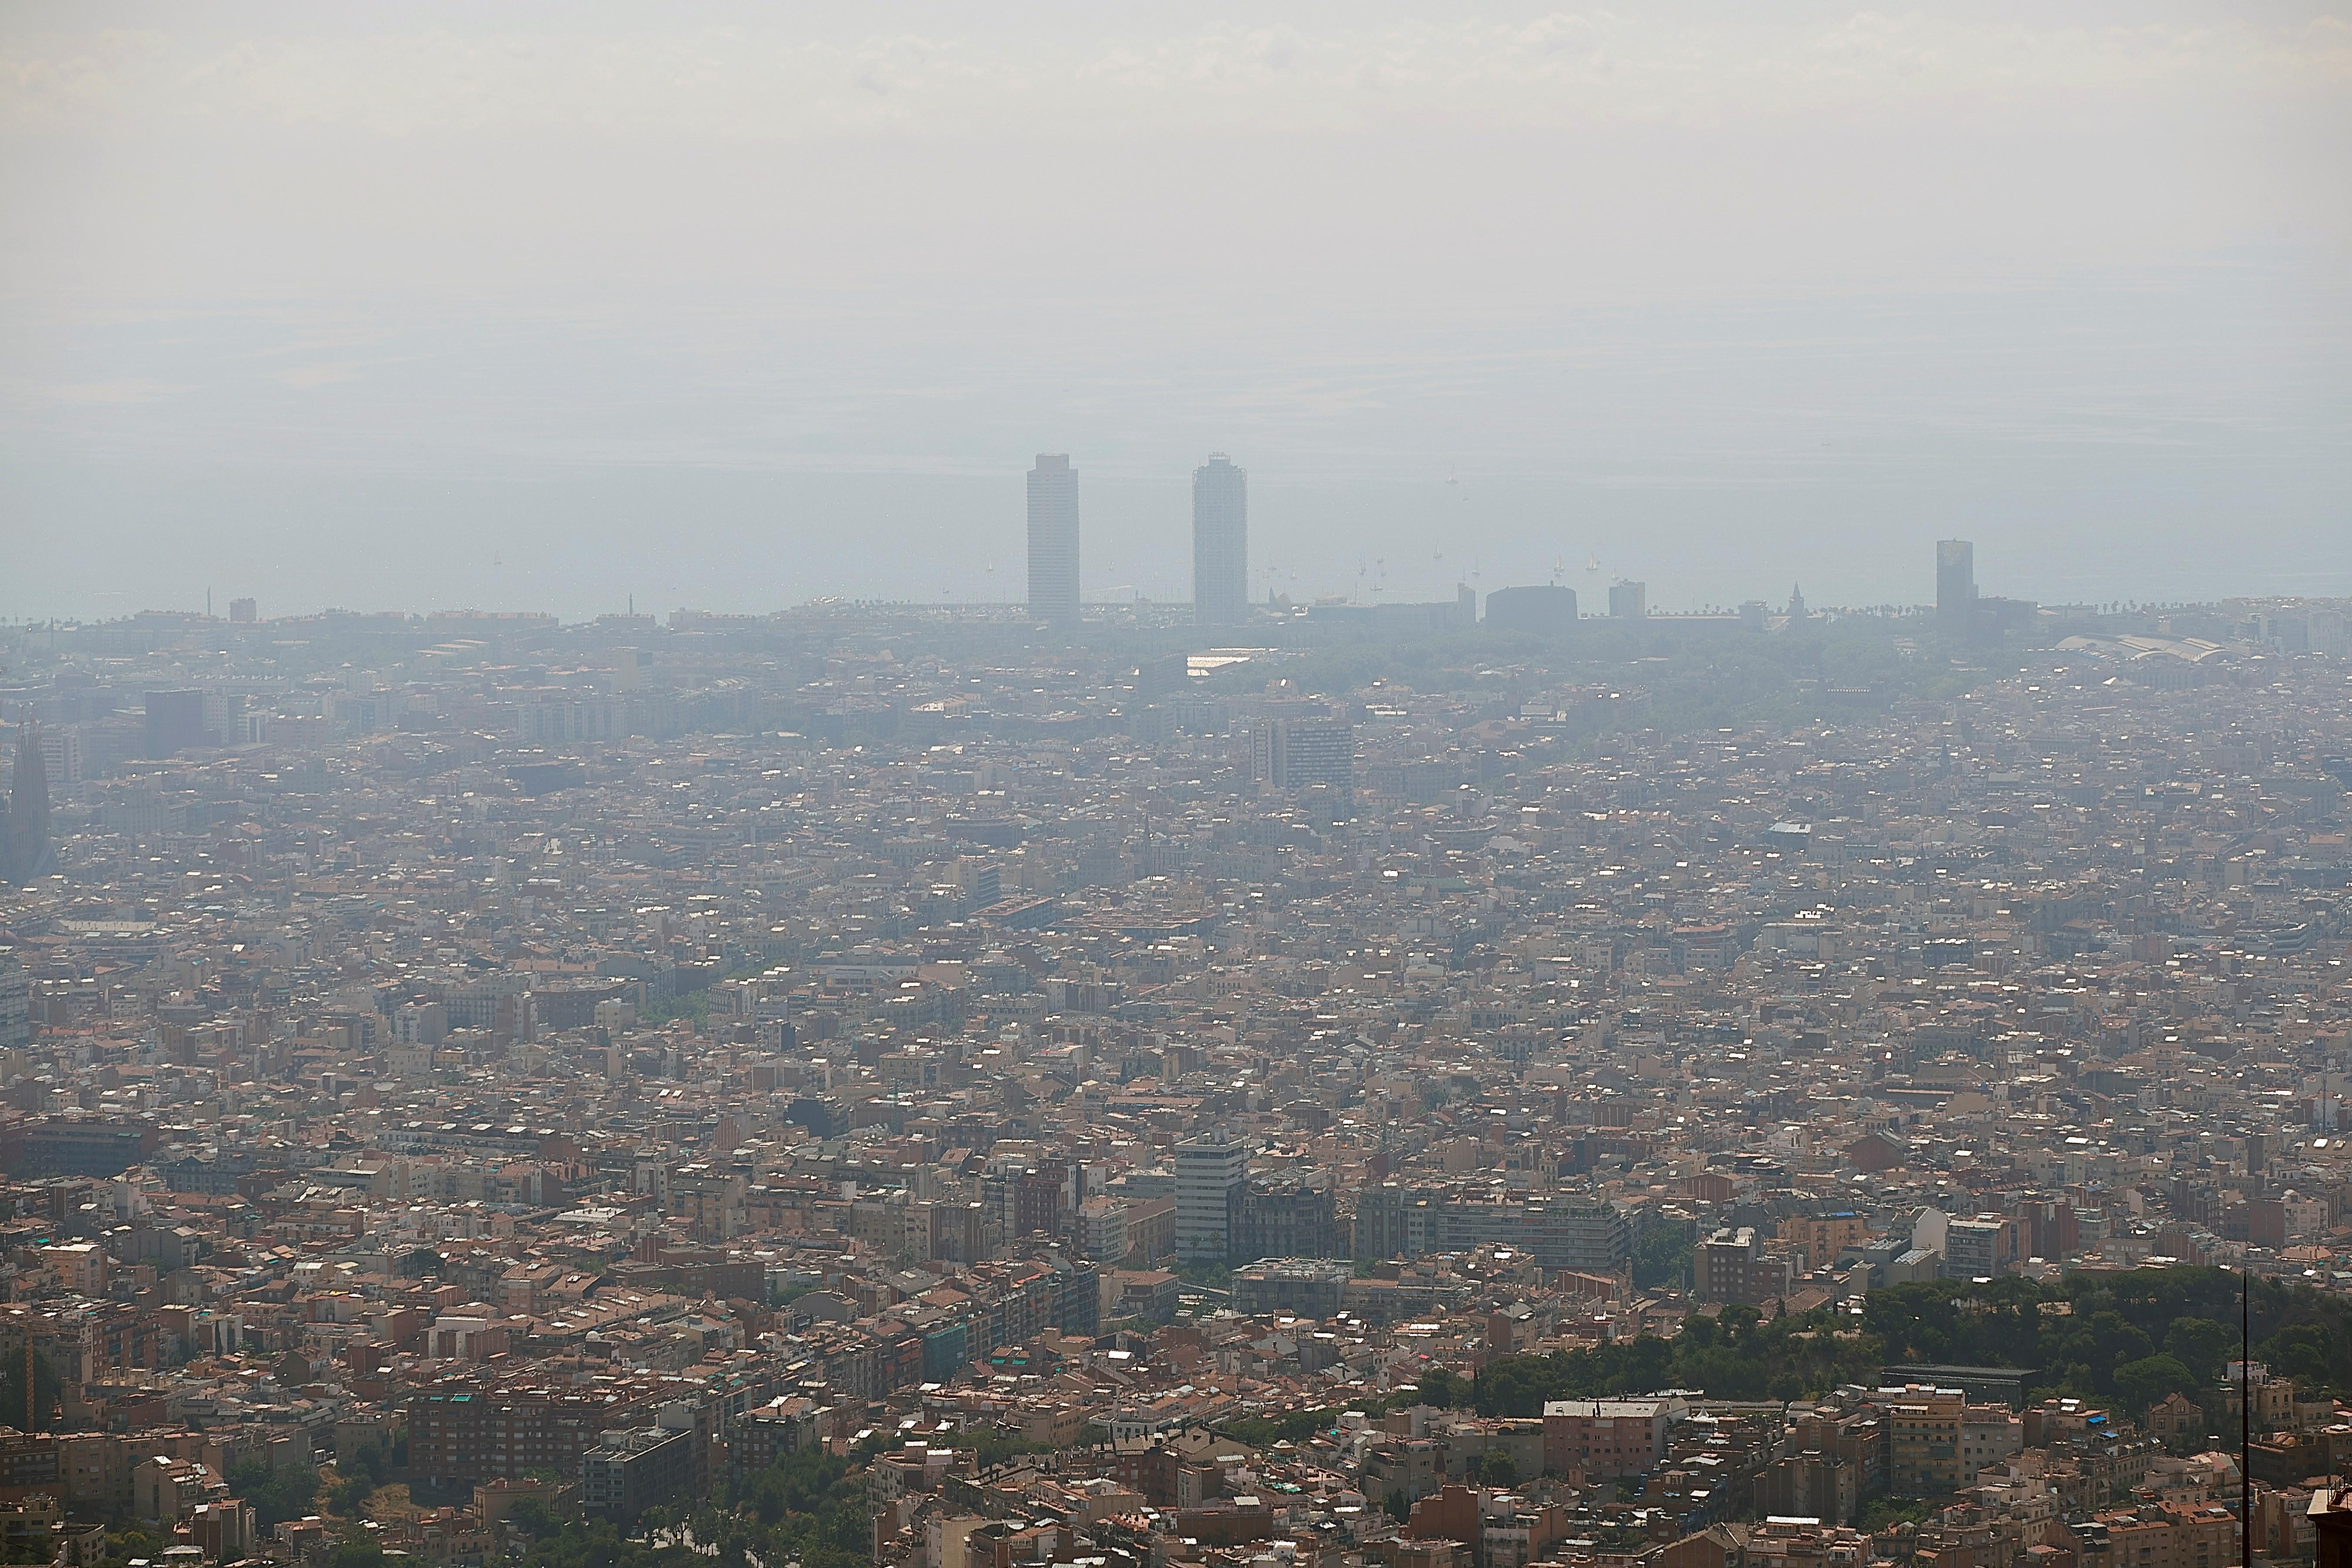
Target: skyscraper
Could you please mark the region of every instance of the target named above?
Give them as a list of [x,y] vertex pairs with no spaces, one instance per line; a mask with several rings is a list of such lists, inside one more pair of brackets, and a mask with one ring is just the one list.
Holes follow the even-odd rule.
[[1968,637],[1977,592],[1973,571],[1973,542],[1958,539],[1939,541],[1937,546],[1937,622],[1939,634],[1955,640]]
[[6,811],[0,814],[0,884],[18,884],[54,873],[57,868],[50,835],[50,811],[45,759],[38,725],[28,721],[18,727],[18,742]]
[[1028,477],[1028,603],[1034,616],[1061,624],[1076,624],[1080,618],[1080,555],[1077,476],[1066,455],[1039,454]]
[[1235,1210],[1247,1173],[1247,1147],[1220,1129],[1200,1138],[1178,1143],[1175,1150],[1176,1247],[1181,1259],[1223,1265],[1228,1262]]
[[1246,471],[1234,465],[1224,454],[1212,454],[1207,464],[1195,469],[1193,501],[1194,600],[1197,621],[1206,625],[1232,624],[1245,617],[1248,599],[1247,567]]
[[1254,721],[1251,731],[1251,776],[1283,791],[1320,784],[1344,792],[1351,789],[1354,755],[1353,724],[1332,718],[1318,707],[1312,712],[1269,713]]

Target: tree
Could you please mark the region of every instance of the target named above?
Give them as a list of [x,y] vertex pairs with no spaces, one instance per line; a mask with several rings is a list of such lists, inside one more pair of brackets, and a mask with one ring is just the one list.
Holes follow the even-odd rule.
[[2200,1317],[2186,1317],[2175,1320],[2166,1333],[2165,1349],[2186,1365],[2200,1384],[2210,1384],[2219,1378],[2228,1353],[2236,1348],[2236,1336],[2214,1320]]
[[1898,1524],[1916,1525],[1925,1521],[1927,1512],[1926,1505],[1916,1499],[1893,1496],[1870,1500],[1863,1505],[1856,1518],[1856,1528],[1866,1533],[1877,1533]]
[[230,1466],[226,1479],[234,1495],[254,1507],[257,1525],[266,1533],[286,1520],[302,1518],[310,1512],[320,1486],[319,1474],[307,1464],[276,1470],[264,1459],[243,1459]]
[[1744,1343],[1763,1318],[1759,1308],[1745,1303],[1734,1303],[1724,1307],[1718,1320],[1727,1344]]
[[2119,1401],[2136,1419],[2176,1392],[2187,1395],[2196,1392],[2200,1383],[2186,1363],[2168,1352],[2117,1365],[2112,1377]]
[[1489,1487],[1507,1489],[1517,1486],[1519,1479],[1515,1460],[1507,1451],[1489,1450],[1480,1458],[1477,1466],[1477,1479]]
[[2108,1310],[2095,1313],[2090,1321],[2095,1368],[2105,1367],[2111,1379],[2115,1368],[2122,1363],[2145,1359],[2154,1352],[2154,1342],[2148,1332],[2124,1318],[2120,1312]]
[[2340,1364],[2336,1345],[2343,1334],[2331,1336],[2326,1328],[2315,1322],[2286,1328],[2255,1344],[2256,1358],[2265,1363],[2273,1372],[2322,1386],[2333,1382],[2341,1389],[2347,1381],[2341,1376],[2331,1376]]
[[1682,1224],[1659,1223],[1643,1231],[1634,1246],[1632,1263],[1634,1284],[1640,1288],[1679,1287],[1686,1283],[1695,1246],[1690,1227]]
[[1383,1509],[1400,1526],[1408,1523],[1410,1517],[1410,1503],[1402,1487],[1391,1489],[1383,1500]]
[[[2210,1268],[2179,1267],[2116,1274],[2076,1274],[2045,1284],[2021,1279],[1925,1282],[1874,1291],[1867,1298],[1863,1325],[1883,1342],[1886,1360],[2011,1365],[2042,1369],[2027,1388],[2029,1399],[2058,1394],[2095,1400],[2135,1398],[2146,1391],[2146,1370],[2128,1392],[2118,1384],[2118,1371],[2164,1352],[2187,1368],[2198,1393],[2208,1387],[2234,1349],[2241,1282],[2231,1271]],[[2352,1304],[2288,1280],[2256,1279],[2250,1301],[2257,1359],[2315,1388],[2352,1394]]]
[[363,1506],[373,1495],[375,1489],[364,1474],[355,1473],[339,1479],[328,1491],[329,1503],[333,1512],[347,1517],[359,1517],[363,1511]]
[[1224,1435],[1254,1447],[1264,1448],[1284,1441],[1296,1442],[1332,1426],[1336,1420],[1336,1413],[1327,1408],[1288,1412],[1276,1415],[1243,1418],[1223,1423],[1217,1429]]
[[1431,1367],[1418,1374],[1417,1384],[1425,1402],[1441,1409],[1465,1406],[1472,1402],[1470,1384],[1448,1369],[1442,1367]]
[[[518,1501],[506,1516],[508,1521],[527,1537],[534,1541],[554,1534],[562,1528],[562,1523],[543,1498],[527,1497]],[[663,1510],[649,1510],[646,1516],[649,1528],[658,1528],[651,1516]]]

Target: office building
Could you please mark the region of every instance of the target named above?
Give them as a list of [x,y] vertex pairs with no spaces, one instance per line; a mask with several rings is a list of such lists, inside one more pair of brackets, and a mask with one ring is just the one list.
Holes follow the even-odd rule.
[[1335,1199],[1328,1181],[1287,1176],[1245,1182],[1235,1205],[1235,1220],[1229,1250],[1235,1264],[1261,1258],[1313,1258],[1342,1256],[1347,1252],[1337,1223]]
[[1028,476],[1028,605],[1037,618],[1059,624],[1076,624],[1080,617],[1080,542],[1077,476],[1066,455],[1040,454]]
[[1073,1215],[1073,1236],[1078,1250],[1091,1260],[1114,1266],[1121,1264],[1129,1251],[1128,1226],[1129,1206],[1124,1201],[1102,1194],[1085,1199]]
[[0,885],[18,884],[55,873],[58,868],[52,841],[47,754],[43,744],[43,725],[26,723],[18,726],[16,752],[5,810],[0,810]]
[[1513,631],[1546,637],[1564,635],[1573,627],[1579,614],[1576,591],[1564,585],[1551,584],[1501,588],[1487,595],[1485,620],[1490,630]]
[[1979,1215],[1973,1218],[1951,1220],[1948,1227],[1942,1272],[1945,1278],[1963,1280],[1996,1277],[2005,1272],[2013,1255],[2016,1227],[2008,1215]]
[[589,1515],[631,1523],[648,1508],[667,1505],[691,1494],[694,1486],[696,1434],[691,1430],[656,1426],[639,1428],[605,1430],[599,1443],[581,1456],[581,1507]]
[[410,1474],[433,1488],[494,1479],[520,1479],[537,1468],[575,1474],[584,1455],[604,1441],[608,1432],[636,1430],[653,1412],[644,1391],[632,1390],[622,1396],[540,1386],[499,1387],[485,1384],[417,1391],[409,1398]]
[[1681,1401],[1658,1399],[1612,1400],[1570,1399],[1546,1402],[1542,1408],[1545,1470],[1558,1475],[1579,1468],[1593,1479],[1611,1479],[1638,1475],[1654,1468],[1665,1455],[1668,1426],[1682,1408]]
[[1975,1472],[1964,1467],[1961,1453],[1962,1426],[1968,1413],[1967,1395],[1958,1389],[1907,1386],[1904,1390],[1882,1392],[1882,1405],[1887,1414],[1888,1478],[1889,1489],[1901,1495],[1938,1498],[1957,1491]]
[[1412,1258],[1434,1252],[1461,1252],[1491,1243],[1523,1249],[1542,1268],[1613,1275],[1632,1255],[1632,1224],[1614,1205],[1496,1194],[1483,1187],[1425,1187],[1391,1181],[1361,1190],[1357,1196],[1352,1251],[1361,1258]]
[[1139,660],[1136,675],[1137,697],[1147,703],[1184,690],[1189,687],[1190,657],[1185,652],[1177,653]]
[[1175,1152],[1176,1248],[1180,1259],[1226,1265],[1240,1197],[1246,1177],[1247,1159],[1245,1146],[1221,1131],[1178,1145]]
[[1331,1318],[1339,1312],[1352,1271],[1349,1263],[1312,1258],[1282,1258],[1259,1259],[1237,1269],[1233,1279],[1233,1304],[1244,1315],[1284,1313],[1318,1319]]
[[1791,1288],[1792,1269],[1788,1258],[1767,1254],[1754,1228],[1747,1226],[1718,1228],[1696,1247],[1694,1261],[1696,1294],[1704,1300],[1757,1305],[1786,1297]]
[[161,758],[214,743],[205,731],[205,693],[196,689],[146,692],[144,700],[146,756]]
[[819,1441],[818,1414],[822,1406],[808,1394],[784,1395],[736,1419],[730,1425],[727,1447],[729,1473],[734,1479],[758,1475],[787,1456],[815,1446]]
[[257,620],[257,603],[253,597],[240,597],[231,600],[229,607],[230,619],[233,624],[255,624]]
[[11,953],[0,952],[0,1049],[23,1048],[31,1043],[31,975]]
[[38,734],[38,746],[44,760],[48,783],[61,789],[70,790],[79,786],[86,777],[82,732],[79,725],[40,725]]
[[1223,454],[1212,454],[1208,463],[1195,470],[1193,478],[1193,574],[1195,615],[1202,625],[1224,625],[1241,621],[1248,612],[1246,473]]
[[1616,618],[1640,618],[1646,616],[1646,585],[1643,582],[1627,581],[1612,584],[1609,591],[1610,616]]
[[1313,714],[1285,714],[1262,717],[1251,726],[1252,775],[1277,789],[1289,790],[1321,784],[1342,792],[1351,788],[1354,754],[1354,726],[1319,712]]
[[1946,540],[1937,542],[1937,624],[1939,634],[1951,638],[1963,638],[1968,636],[1977,597],[1972,542],[1961,540]]

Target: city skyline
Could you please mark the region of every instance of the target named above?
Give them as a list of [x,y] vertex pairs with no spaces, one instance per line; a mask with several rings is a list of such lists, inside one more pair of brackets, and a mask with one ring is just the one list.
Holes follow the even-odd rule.
[[1162,0],[460,3],[457,0],[17,0],[0,16],[0,1557],[82,1568],[2352,1568],[2352,23],[2337,0],[1553,7],[1549,0],[1263,0],[1235,18]]
[[[1739,530],[1726,547],[1697,552],[1651,528],[1571,523],[1489,552],[1473,531],[1445,530],[1447,514],[1477,510],[1480,482],[1452,479],[1366,487],[1349,542],[1314,539],[1328,515],[1328,498],[1313,499],[1276,475],[1249,521],[1252,603],[1276,590],[1296,598],[1431,598],[1470,582],[1483,594],[1503,586],[1556,582],[1580,589],[1591,614],[1613,581],[1643,581],[1654,605],[1677,611],[1736,604],[1793,574],[1814,585],[1815,601],[1834,606],[1917,603],[1916,551],[1935,527],[1876,528],[1852,550],[1800,551],[1772,533]],[[610,595],[586,599],[548,562],[562,535],[532,530],[497,530],[509,542],[473,542],[480,569],[452,574],[446,591],[413,581],[394,598],[382,597],[384,572],[331,594],[288,580],[299,553],[238,563],[235,555],[212,557],[153,588],[89,591],[70,586],[86,563],[0,581],[6,618],[100,618],[150,609],[188,610],[242,593],[266,600],[279,613],[312,613],[332,607],[552,609],[572,620],[622,611],[628,602],[748,613],[835,596],[902,603],[1023,603],[1026,530],[1007,524],[1004,501],[957,501],[956,548],[946,560],[924,564],[889,547],[862,554],[854,567],[835,555],[856,536],[836,530],[770,567],[699,574],[682,585],[672,564],[630,556],[635,529],[612,535],[616,549],[562,552],[565,560],[598,561]],[[2335,551],[2303,554],[2299,572],[2266,568],[2242,554],[2195,565],[2168,551],[2140,552],[2053,572],[2046,540],[2008,520],[1987,517],[1962,530],[2001,550],[2012,590],[2053,603],[2121,598],[2163,603],[2352,592],[2352,566],[2334,567]],[[1190,604],[1194,570],[1192,470],[1172,465],[1154,477],[1102,472],[1090,461],[1079,595],[1087,605],[1137,598]],[[971,477],[922,481],[937,492],[1003,497],[1003,479]],[[721,527],[734,561],[761,535]],[[875,592],[874,563],[898,574],[894,592]],[[53,549],[64,536],[35,538],[35,551]]]
[[[1384,558],[1360,559],[1354,592],[1298,595],[1276,584],[1277,572],[1268,568],[1264,596],[1249,595],[1247,473],[1221,452],[1192,471],[1192,543],[1193,595],[1179,597],[1123,584],[1089,597],[1085,591],[1077,468],[1069,454],[1039,453],[1026,477],[1025,597],[1016,600],[999,593],[959,593],[950,585],[935,598],[880,599],[873,603],[1014,610],[1062,626],[1077,625],[1085,609],[1151,604],[1189,608],[1202,626],[1234,625],[1273,605],[1407,604],[1428,577],[1391,579]],[[1534,595],[1510,611],[1514,622],[1532,629],[1560,625],[1563,605],[1569,618],[1727,618],[1756,624],[1769,609],[1760,598],[1675,603],[1654,600],[1647,580],[1622,574],[1602,575],[1599,556],[1587,555],[1580,570],[1587,598],[1579,616],[1571,565],[1563,554],[1540,581],[1477,584],[1480,568],[1454,574],[1452,590],[1475,620],[1491,595]],[[2037,602],[2030,599],[1979,599],[1972,540],[1936,541],[1931,596],[1920,601],[1895,596],[1862,604],[1822,603],[1825,614],[1930,612],[1939,636],[1965,638],[1981,606],[2004,614]],[[2223,599],[2327,600],[2327,594],[2217,595],[2210,598],[2147,599],[2104,591],[2093,597],[2056,601],[2076,607],[2205,604]],[[228,599],[227,620],[257,620],[258,599],[247,595]],[[1222,582],[1213,607],[1203,609],[1197,587],[1203,581]],[[524,614],[544,613],[533,606],[465,605]],[[299,616],[355,606],[313,606],[287,612]],[[710,613],[707,603],[673,605],[677,612]],[[355,607],[422,613],[422,606],[378,605]],[[215,594],[208,585],[202,592],[208,617]],[[801,603],[827,603],[840,595],[820,595]],[[22,622],[59,617],[9,617]],[[636,614],[633,593],[626,614]]]
[[2108,26],[1932,5],[1865,21],[1818,10],[1769,17],[1709,0],[1685,16],[1533,16],[1483,0],[1437,17],[1279,6],[1263,32],[1142,6],[1064,26],[1017,7],[986,28],[927,0],[899,32],[824,6],[763,18],[590,4],[569,29],[440,11],[430,23],[262,0],[216,15],[131,1],[122,26],[37,0],[0,17],[0,62],[26,88],[0,104],[17,243],[0,252],[0,507],[8,521],[0,616],[196,607],[206,582],[279,605],[478,604],[589,616],[637,602],[745,611],[818,598],[1021,599],[1023,459],[1042,447],[1077,453],[1087,476],[1083,595],[1189,594],[1188,475],[1207,451],[1243,453],[1250,469],[1252,593],[1351,594],[1377,569],[1403,597],[1531,581],[1592,555],[1665,605],[1732,604],[1800,576],[1822,604],[1908,599],[1915,539],[1970,536],[2035,600],[2352,592],[2342,540],[2352,390],[2344,58],[2324,9],[2288,4],[2252,16],[2160,0]]

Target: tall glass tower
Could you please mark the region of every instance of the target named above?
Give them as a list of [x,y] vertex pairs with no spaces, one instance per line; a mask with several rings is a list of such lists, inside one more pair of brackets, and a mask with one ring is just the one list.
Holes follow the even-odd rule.
[[1937,544],[1937,618],[1938,632],[1948,638],[1964,639],[1969,634],[1977,592],[1973,571],[1973,542],[1960,540],[1942,540]]
[[1207,625],[1231,624],[1245,618],[1248,605],[1247,565],[1246,471],[1234,465],[1224,454],[1212,454],[1207,464],[1195,469],[1193,504],[1194,600],[1197,620]]
[[1028,604],[1033,614],[1046,621],[1073,625],[1080,619],[1080,555],[1077,476],[1066,455],[1039,454],[1028,477]]

